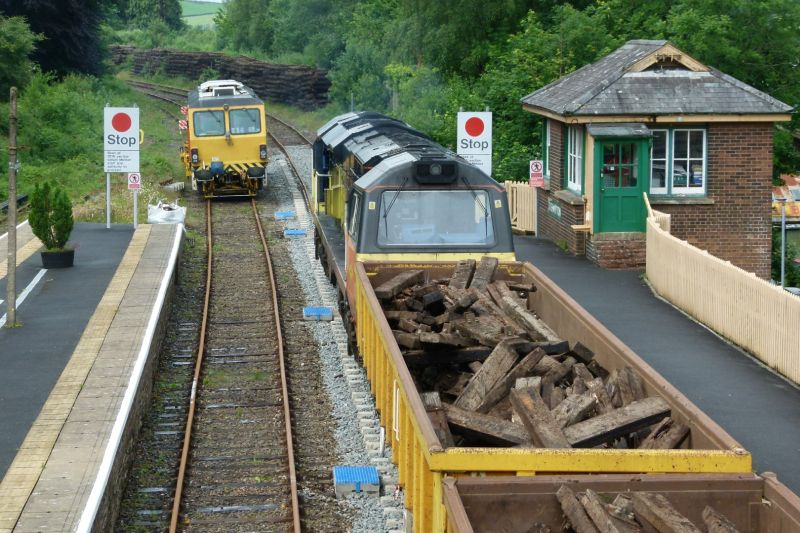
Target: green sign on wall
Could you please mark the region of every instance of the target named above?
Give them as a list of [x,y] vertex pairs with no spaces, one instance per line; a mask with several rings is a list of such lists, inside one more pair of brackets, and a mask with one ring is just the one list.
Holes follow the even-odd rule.
[[561,208],[560,203],[556,200],[549,198],[548,201],[548,212],[554,219],[561,220]]

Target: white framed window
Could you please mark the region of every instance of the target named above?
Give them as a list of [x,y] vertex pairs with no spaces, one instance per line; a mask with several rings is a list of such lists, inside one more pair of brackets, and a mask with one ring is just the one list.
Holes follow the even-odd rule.
[[671,128],[669,129],[654,129],[650,157],[650,193],[656,195],[705,195],[707,186],[707,130],[700,128]]
[[652,142],[650,158],[651,167],[650,172],[651,177],[650,190],[651,194],[668,194],[669,160],[669,130],[664,129],[662,130],[652,130]]
[[671,194],[704,194],[706,187],[706,131],[702,129],[674,129],[672,133],[672,153]]
[[580,194],[582,187],[583,161],[583,130],[582,126],[568,126],[567,154],[567,188],[572,191]]

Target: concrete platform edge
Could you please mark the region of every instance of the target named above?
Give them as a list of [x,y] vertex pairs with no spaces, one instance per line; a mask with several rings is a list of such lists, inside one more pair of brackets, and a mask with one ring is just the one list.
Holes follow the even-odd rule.
[[[152,390],[152,377],[170,305],[169,297],[174,287],[178,257],[182,243],[184,224],[178,224],[171,250],[168,265],[160,284],[158,293],[147,324],[142,345],[136,359],[124,397],[116,418],[94,485],[84,508],[76,531],[87,533],[94,531],[111,531],[118,512],[117,506],[121,492],[124,488],[124,483],[109,484],[110,479],[125,479],[135,438],[141,424],[141,416],[130,416],[134,410],[141,412],[142,404],[149,403]],[[148,384],[144,388],[140,386],[143,382]]]

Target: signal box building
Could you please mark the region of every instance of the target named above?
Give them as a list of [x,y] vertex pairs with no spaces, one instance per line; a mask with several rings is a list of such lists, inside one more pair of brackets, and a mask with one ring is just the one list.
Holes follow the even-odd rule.
[[525,110],[544,117],[543,154],[546,185],[538,191],[538,233],[607,268],[631,268],[644,266],[646,209],[642,193],[647,193],[653,208],[671,214],[671,233],[766,279],[770,273],[771,230],[770,225],[773,130],[774,122],[790,120],[791,107],[744,83],[699,62],[664,40],[634,40],[593,64],[587,65],[521,99]]

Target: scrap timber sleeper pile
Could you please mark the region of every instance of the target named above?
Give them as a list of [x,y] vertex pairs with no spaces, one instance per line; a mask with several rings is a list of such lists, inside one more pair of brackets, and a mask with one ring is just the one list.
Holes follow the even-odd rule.
[[530,283],[492,281],[499,261],[485,256],[476,267],[475,260],[461,260],[450,278],[426,281],[424,270],[406,270],[375,288],[396,340],[411,371],[436,432],[444,446],[531,446],[548,448],[597,447],[669,449],[679,447],[689,435],[690,428],[670,418],[670,406],[659,396],[647,396],[641,377],[629,366],[609,372],[594,360],[594,353],[580,343],[571,346],[526,307],[527,295],[536,288]]

